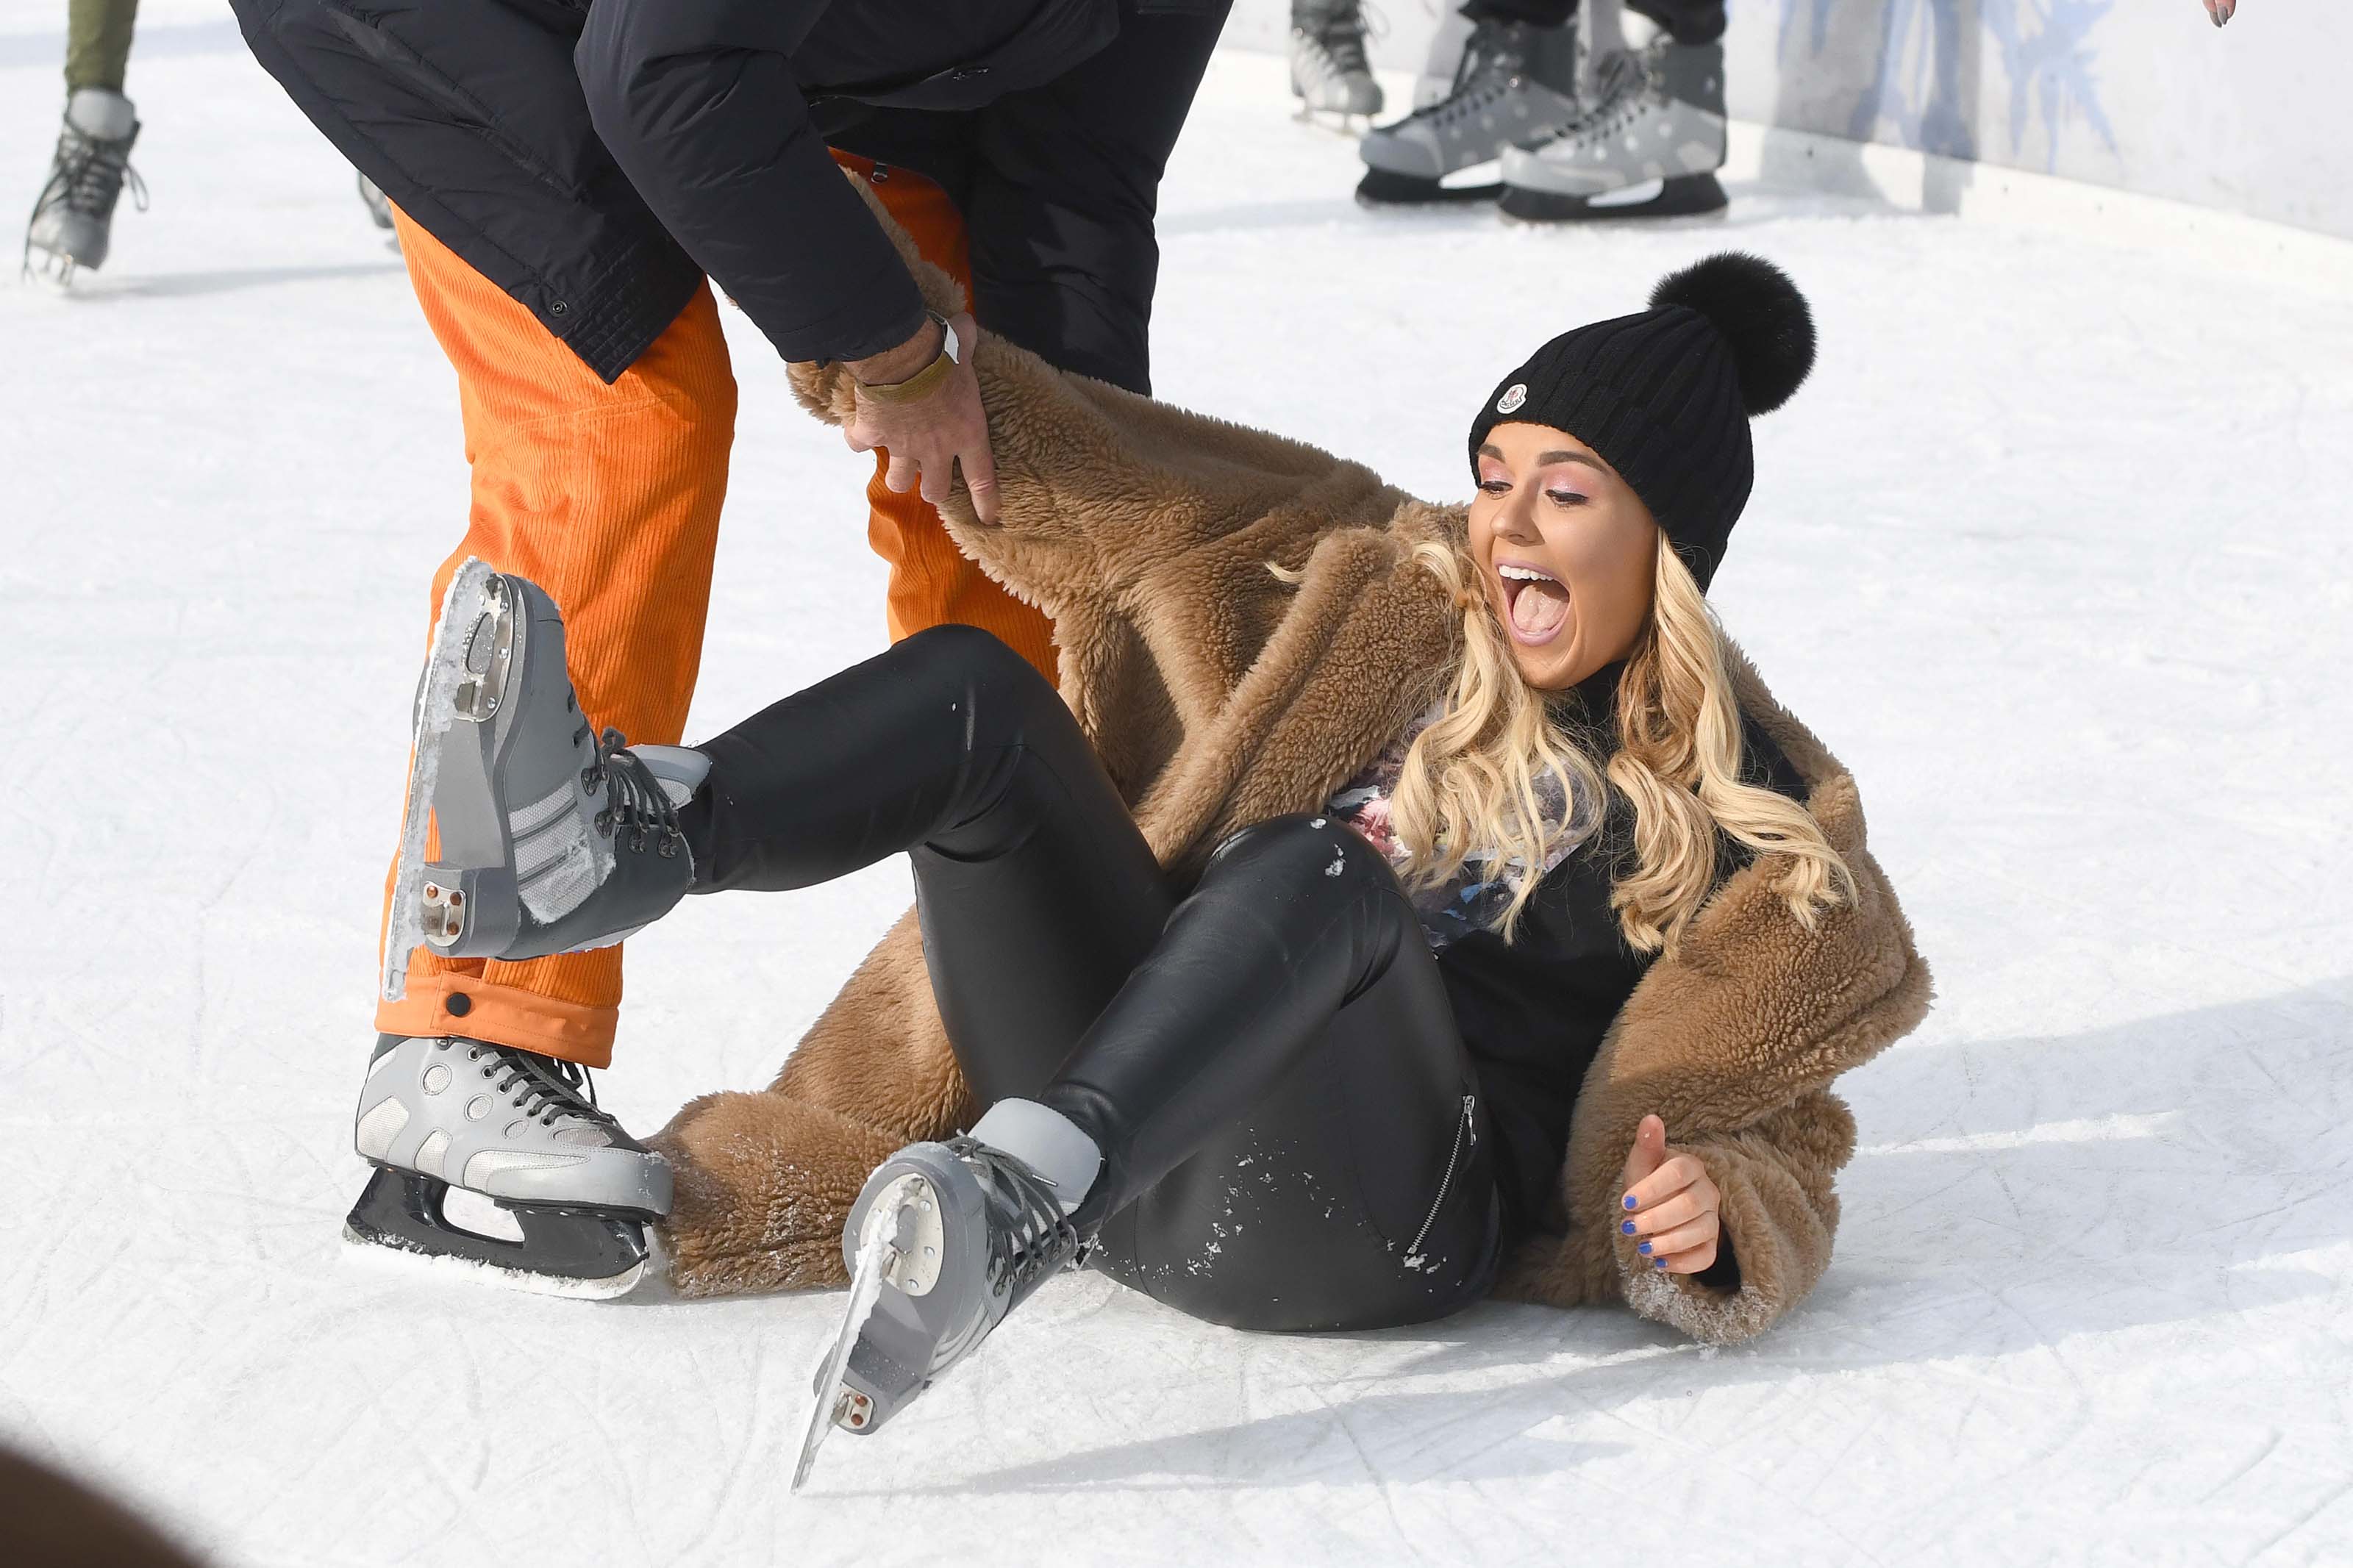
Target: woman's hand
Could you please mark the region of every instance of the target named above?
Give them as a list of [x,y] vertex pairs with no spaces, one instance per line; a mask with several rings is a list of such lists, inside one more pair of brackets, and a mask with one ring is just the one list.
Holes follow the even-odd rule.
[[2214,25],[2219,27],[2228,23],[2235,13],[2236,0],[2204,0],[2204,5]]
[[1638,1250],[1656,1267],[1671,1273],[1695,1274],[1709,1268],[1717,1259],[1721,1235],[1719,1191],[1698,1156],[1670,1150],[1662,1120],[1654,1114],[1641,1120],[1623,1171],[1620,1232],[1639,1240]]

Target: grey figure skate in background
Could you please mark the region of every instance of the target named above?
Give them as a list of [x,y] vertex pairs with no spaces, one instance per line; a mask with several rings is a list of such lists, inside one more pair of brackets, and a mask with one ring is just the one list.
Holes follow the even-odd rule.
[[1577,119],[1576,82],[1577,39],[1575,25],[1547,27],[1490,17],[1473,26],[1446,96],[1392,124],[1368,132],[1359,148],[1367,170],[1356,191],[1359,200],[1370,205],[1493,200],[1502,192],[1501,159],[1510,146],[1546,139]]
[[1694,215],[1721,210],[1727,201],[1717,175],[1727,155],[1722,42],[1685,45],[1662,33],[1643,51],[1614,51],[1598,58],[1587,111],[1552,138],[1510,149],[1503,156],[1501,209],[1508,217],[1535,222]]

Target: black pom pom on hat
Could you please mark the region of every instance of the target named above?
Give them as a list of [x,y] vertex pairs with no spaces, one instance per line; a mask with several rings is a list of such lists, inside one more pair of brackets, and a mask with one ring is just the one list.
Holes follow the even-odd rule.
[[1678,305],[1696,311],[1715,327],[1731,351],[1746,415],[1753,416],[1777,410],[1799,388],[1812,367],[1815,353],[1815,331],[1809,305],[1787,275],[1766,259],[1745,252],[1716,253],[1662,279],[1650,294],[1652,310]]
[[1754,482],[1749,418],[1781,407],[1809,375],[1815,358],[1815,330],[1806,300],[1788,278],[1770,262],[1746,253],[1723,251],[1671,274],[1656,285],[1647,310],[1574,329],[1555,338],[1499,384],[1472,424],[1468,446],[1472,469],[1493,426],[1511,421],[1562,430],[1599,454],[1640,496],[1704,591],[1711,581]]

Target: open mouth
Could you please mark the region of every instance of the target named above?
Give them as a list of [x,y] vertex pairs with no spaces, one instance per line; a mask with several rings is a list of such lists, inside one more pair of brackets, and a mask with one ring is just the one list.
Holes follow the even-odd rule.
[[1498,562],[1493,565],[1506,604],[1505,618],[1514,640],[1525,646],[1538,646],[1548,642],[1559,634],[1567,621],[1571,598],[1565,584],[1546,572],[1518,563]]

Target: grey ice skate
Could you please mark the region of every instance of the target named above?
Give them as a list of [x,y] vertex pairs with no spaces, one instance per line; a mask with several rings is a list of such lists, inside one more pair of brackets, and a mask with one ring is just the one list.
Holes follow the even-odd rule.
[[132,101],[120,93],[99,87],[76,89],[69,99],[48,178],[36,202],[26,233],[21,268],[25,274],[65,286],[80,270],[99,270],[110,252],[111,219],[126,184],[141,210],[146,206],[145,186],[128,161],[140,130]]
[[1302,100],[1302,118],[1330,117],[1344,126],[1352,120],[1366,119],[1382,111],[1384,94],[1371,71],[1366,51],[1366,20],[1360,0],[1293,0],[1290,55],[1291,81],[1293,94]]
[[1590,110],[1575,123],[1547,141],[1514,147],[1504,155],[1502,212],[1526,222],[1692,215],[1723,209],[1727,201],[1717,175],[1727,155],[1722,44],[1680,45],[1663,34],[1641,54],[1615,51],[1599,62]]
[[[522,1050],[462,1038],[385,1037],[371,1058],[355,1116],[354,1145],[377,1168],[345,1224],[347,1240],[412,1254],[454,1258],[500,1270],[503,1282],[553,1293],[601,1298],[625,1293],[642,1277],[647,1257],[642,1223],[669,1214],[672,1187],[670,1169],[593,1103],[585,1068]],[[453,1188],[480,1196],[470,1205],[452,1200]]]
[[1545,138],[1574,121],[1578,110],[1574,91],[1575,29],[1569,26],[1541,28],[1526,23],[1485,19],[1474,25],[1448,95],[1395,123],[1368,132],[1359,148],[1368,170],[1356,193],[1361,201],[1377,205],[1491,199],[1501,191],[1499,163],[1507,147]]
[[[628,748],[616,730],[599,739],[579,708],[565,666],[563,620],[555,604],[536,584],[469,560],[449,584],[418,693],[407,808],[385,939],[384,996],[405,996],[408,954],[420,941],[445,956],[512,961],[612,945],[671,909],[691,881],[691,861],[676,817],[708,768],[700,753],[671,747]],[[439,835],[439,858],[423,858],[427,805]]]
[[851,1304],[832,1355],[817,1374],[818,1405],[793,1484],[798,1487],[828,1426],[864,1436],[878,1430],[986,1339],[1014,1308],[1079,1256],[1082,1245],[1050,1183],[1021,1160],[967,1136],[943,1143],[915,1142],[891,1157],[868,1178],[844,1228],[844,1254],[852,1273]]

